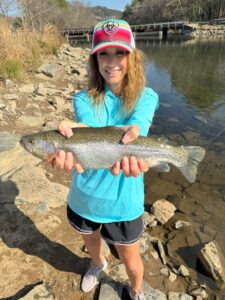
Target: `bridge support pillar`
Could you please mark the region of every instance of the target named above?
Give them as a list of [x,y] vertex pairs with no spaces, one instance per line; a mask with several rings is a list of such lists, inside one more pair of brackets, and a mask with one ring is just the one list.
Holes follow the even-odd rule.
[[158,34],[159,32],[159,38],[162,39],[163,37],[163,31],[159,31]]
[[168,33],[168,28],[163,28],[162,32],[163,38],[167,37]]
[[87,42],[90,42],[90,34],[86,33],[88,34],[85,34],[85,35]]

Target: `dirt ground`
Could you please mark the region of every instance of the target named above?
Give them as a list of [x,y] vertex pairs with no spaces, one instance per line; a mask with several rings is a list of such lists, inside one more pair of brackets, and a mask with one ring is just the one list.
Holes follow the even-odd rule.
[[[6,181],[0,182],[0,234],[0,299],[20,299],[23,294],[40,282],[48,283],[52,288],[56,299],[64,300],[73,299],[98,299],[99,286],[92,292],[85,294],[80,291],[80,280],[88,266],[89,260],[88,253],[83,251],[83,242],[81,238],[68,223],[66,215],[66,194],[61,205],[55,208],[51,208],[43,213],[38,211],[36,203],[27,203],[25,199],[18,199],[19,192],[16,183],[9,177]],[[175,234],[169,224],[165,227],[158,225],[153,229],[147,230],[150,235],[160,239],[166,243],[170,243],[171,251],[175,255],[170,257],[170,261],[175,263],[180,262],[186,263],[190,268],[192,278],[207,284],[207,291],[212,299],[221,299],[212,297],[218,290],[212,280],[196,271],[196,261],[186,254],[191,250],[195,258],[198,249],[195,245],[200,245],[214,238],[219,239],[220,243],[224,241],[224,232],[217,231],[217,235],[209,225],[207,232],[203,232],[209,218],[209,210],[214,218],[216,228],[223,224],[224,210],[221,210],[217,218],[212,214],[215,206],[210,200],[216,196],[221,205],[224,200],[219,198],[215,190],[208,185],[208,177],[213,172],[216,177],[215,165],[208,166],[207,162],[200,168],[201,176],[194,187],[187,188],[187,184],[176,169],[168,174],[155,175],[151,172],[145,175],[146,209],[156,200],[162,198],[169,199],[177,208],[179,212],[192,218],[194,230],[189,232],[185,230]],[[145,267],[144,279],[154,288],[159,289],[165,293],[170,291],[181,292],[186,292],[190,283],[180,274],[173,283],[160,273],[160,269],[164,267],[160,259],[155,260],[147,252],[142,254]],[[70,174],[56,171],[49,166],[40,165],[36,168],[41,168],[49,181],[59,183],[68,187],[70,183]],[[10,116],[4,124],[0,124],[0,131],[7,131],[19,136],[31,132],[30,128],[16,126],[16,116]],[[108,258],[109,262],[109,269],[106,274],[106,278],[118,275],[117,280],[121,280],[116,267],[121,263],[111,254]],[[48,102],[42,102],[39,107],[42,115],[46,115],[52,112]],[[68,77],[57,81],[47,79],[59,89],[64,87],[68,82]],[[17,111],[25,110],[27,105],[26,96],[17,103]],[[2,94],[9,92],[2,83],[0,90]],[[212,157],[218,157],[217,153],[209,152],[209,160],[212,161]],[[30,81],[37,83],[43,81],[31,76]],[[42,194],[43,199],[45,199],[44,188],[34,192]],[[67,111],[62,117],[72,118],[72,114]],[[75,89],[80,87],[75,82],[71,81]],[[200,200],[204,197],[205,202],[201,205]],[[44,128],[32,128],[33,131],[43,129]],[[203,171],[209,166],[209,172]],[[218,211],[220,206],[217,201]],[[179,253],[179,248],[184,251]],[[27,181],[27,185],[32,184]],[[196,216],[194,212],[199,212]]]

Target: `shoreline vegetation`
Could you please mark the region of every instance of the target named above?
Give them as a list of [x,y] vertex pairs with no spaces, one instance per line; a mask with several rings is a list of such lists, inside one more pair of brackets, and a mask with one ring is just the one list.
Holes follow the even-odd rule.
[[[130,25],[155,23],[162,22],[168,22],[178,20],[184,20],[187,22],[196,22],[196,27],[190,27],[189,33],[185,31],[181,33],[191,37],[204,37],[214,36],[225,37],[225,24],[216,25],[211,22],[225,17],[225,0],[206,1],[198,0],[185,0],[181,1],[173,0],[132,0],[130,4],[126,6],[123,12],[121,11],[101,6],[91,6],[81,1],[55,0],[25,0],[20,0],[10,1],[0,0],[0,80],[10,79],[24,81],[26,77],[45,61],[49,55],[56,55],[65,40],[60,33],[67,28],[90,28],[100,21],[112,18],[126,20]],[[205,25],[198,24],[199,20],[204,21]],[[144,32],[141,38],[148,39]],[[12,16],[12,12],[16,12],[16,15]]]
[[27,74],[34,71],[37,67],[43,63],[46,57],[50,55],[57,55],[58,51],[64,40],[60,34],[57,28],[53,25],[45,25],[44,29],[40,32],[36,30],[31,31],[26,28],[20,28],[16,30],[13,30],[7,20],[2,20],[0,23],[0,42],[1,46],[0,51],[0,80],[10,79],[22,81],[26,79]]
[[[86,64],[90,49],[75,48],[65,43],[61,48],[57,57],[44,64],[27,84],[9,82],[5,85],[1,96],[0,107],[1,133],[7,136],[6,151],[0,153],[0,193],[3,197],[1,206],[2,218],[0,253],[2,258],[0,285],[0,296],[6,300],[27,291],[24,300],[45,297],[49,300],[58,299],[105,299],[105,293],[115,295],[116,290],[117,299],[126,299],[125,288],[128,279],[123,265],[113,255],[105,243],[104,250],[110,266],[106,275],[97,288],[85,296],[80,290],[80,279],[86,270],[88,261],[87,252],[82,241],[66,220],[66,202],[70,180],[70,174],[61,173],[49,166],[41,164],[39,160],[28,153],[17,144],[13,149],[14,138],[36,131],[52,129],[63,119],[73,120],[72,96],[79,90],[85,88],[87,80]],[[220,287],[220,282],[225,282],[225,275],[222,251],[216,241],[223,240],[220,227],[223,214],[216,216],[216,222],[212,227],[210,222],[213,217],[215,202],[218,208],[223,200],[216,189],[208,184],[212,179],[213,174],[219,178],[217,182],[223,184],[225,180],[222,171],[208,166],[209,162],[205,161],[200,167],[198,179],[194,185],[186,185],[182,177],[172,170],[169,176],[162,173],[157,175],[149,173],[145,180],[145,208],[144,221],[146,229],[141,238],[141,252],[145,267],[145,278],[144,289],[149,299],[166,300],[184,299],[188,300],[221,299],[223,291]],[[203,146],[204,137],[188,128],[183,132],[182,142],[190,144],[194,140]],[[222,154],[211,152],[209,159],[223,165]],[[169,136],[179,144],[181,136],[178,132]],[[202,198],[205,202],[206,210],[202,207]],[[32,289],[26,290],[27,286]]]
[[[0,42],[1,46],[0,51],[0,81],[8,79],[20,81],[25,81],[29,73],[33,73],[42,63],[52,55],[57,56],[60,48],[66,40],[55,25],[46,24],[42,31],[34,30],[30,30],[27,28],[14,29],[6,19],[0,20]],[[214,25],[206,24],[202,25],[197,23],[189,23],[190,26],[193,26],[193,30],[188,32],[187,35],[191,38],[225,38],[225,25]],[[171,37],[176,35],[173,33],[169,34]],[[147,39],[152,37],[150,36],[146,36]],[[138,41],[140,38],[136,37]]]

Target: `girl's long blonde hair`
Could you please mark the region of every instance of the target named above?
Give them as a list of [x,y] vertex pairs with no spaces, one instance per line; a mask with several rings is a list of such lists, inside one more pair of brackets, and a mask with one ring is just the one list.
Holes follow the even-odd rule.
[[[127,114],[131,113],[133,109],[138,98],[141,94],[145,85],[145,80],[143,64],[143,54],[140,50],[136,49],[132,52],[128,53],[128,64],[127,73],[124,78],[123,85],[120,97],[122,104],[123,108]],[[93,104],[96,106],[104,102],[105,90],[105,84],[104,80],[99,71],[97,59],[96,55],[89,55],[89,73],[88,94],[93,100]]]

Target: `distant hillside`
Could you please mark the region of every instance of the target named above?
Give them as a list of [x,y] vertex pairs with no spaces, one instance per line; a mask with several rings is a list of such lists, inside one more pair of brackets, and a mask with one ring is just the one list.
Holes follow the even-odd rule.
[[[29,14],[24,14],[24,19],[30,28],[33,28],[33,26],[39,30],[40,28],[44,28],[44,25],[50,23],[55,25],[61,30],[68,28],[88,27],[95,26],[98,22],[113,18],[118,19],[122,19],[122,11],[117,10],[108,8],[103,6],[91,6],[83,4],[79,1],[72,4],[70,2],[68,6],[59,10],[55,9],[49,9],[48,14],[41,10],[38,16],[34,8],[30,12],[32,19]],[[22,17],[13,17],[7,16],[8,21],[14,28],[22,26]],[[4,18],[0,12],[0,14],[0,21]],[[46,20],[42,23],[40,23],[40,20]],[[31,25],[31,19],[33,23]]]
[[101,6],[93,6],[95,7],[90,7],[91,11],[96,18],[96,22],[101,21],[108,19],[114,18],[117,19],[121,19],[122,15],[122,11],[111,9]]

